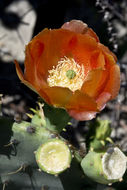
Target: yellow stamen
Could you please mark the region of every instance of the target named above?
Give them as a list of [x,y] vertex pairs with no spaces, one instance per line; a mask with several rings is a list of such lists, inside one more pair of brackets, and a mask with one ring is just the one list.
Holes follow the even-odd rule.
[[51,87],[57,86],[61,87],[65,87],[70,89],[72,91],[80,90],[81,88],[85,78],[84,67],[83,65],[79,66],[81,65],[77,64],[73,58],[69,58],[65,57],[63,59],[62,57],[55,68],[53,65],[53,69],[49,70],[49,75],[47,79],[48,85]]

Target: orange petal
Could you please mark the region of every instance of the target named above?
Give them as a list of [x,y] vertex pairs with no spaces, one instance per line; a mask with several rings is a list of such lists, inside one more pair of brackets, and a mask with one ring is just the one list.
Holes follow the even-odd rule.
[[[50,97],[50,93],[48,96],[48,89],[47,91],[48,87],[50,90],[50,86],[49,88],[44,82],[42,78],[40,81],[38,77],[38,81],[36,85],[34,85],[30,82],[25,79],[20,67],[17,61],[15,59],[16,71],[20,80],[27,86],[32,90],[38,94],[43,98],[49,103],[51,103]],[[46,88],[47,86],[47,90]],[[51,95],[52,97],[52,94]]]
[[88,28],[87,24],[83,22],[80,20],[72,20],[69,22],[67,22],[63,24],[61,28],[65,29],[78,33],[82,34],[86,34],[90,36],[96,40],[98,43],[99,41],[99,39],[94,31],[90,28]]
[[95,32],[90,28],[86,31],[85,35],[86,34],[87,34],[91,36],[93,38],[98,42],[99,42],[99,39]]
[[21,69],[17,61],[15,60],[14,62],[16,67],[16,71],[19,78],[24,84],[37,93],[37,92],[33,85],[27,81],[25,79]]
[[43,89],[40,89],[39,94],[50,104],[56,107],[66,108],[66,103],[67,105],[72,95],[72,93],[68,88],[56,87],[51,87],[46,89],[45,88],[46,97],[43,96]]
[[100,68],[104,69],[105,67],[105,58],[102,52],[97,50],[94,51],[96,52],[93,52],[90,59],[90,63],[91,69],[95,69]]
[[52,66],[56,66],[61,59],[62,57],[67,56],[67,57],[72,56],[78,62],[82,64],[87,65],[87,62],[89,62],[89,58],[91,54],[91,51],[95,50],[97,47],[97,45],[96,40],[87,35],[82,35],[72,32],[68,30],[62,29],[58,29],[56,30],[50,30],[43,36],[42,34],[42,39],[41,39],[44,45],[44,49],[42,54],[36,64],[37,69],[41,75],[43,75],[45,78],[46,79],[48,74],[48,70],[50,70],[54,67]]
[[66,107],[68,112],[70,116],[71,116],[78,120],[89,120],[94,118],[98,110],[97,109],[97,105],[95,101],[90,97],[88,95],[84,94],[79,91],[76,91],[70,99],[68,106],[67,104]]
[[86,111],[82,112],[84,111],[79,112],[81,111],[73,110],[68,110],[69,115],[77,120],[84,121],[82,120],[86,121],[84,120],[90,120],[96,117],[97,112],[87,111],[89,112]]
[[[70,40],[74,35],[75,34],[71,32],[63,29],[59,29],[55,30],[49,30],[44,36],[42,33],[41,40],[43,42],[44,48],[43,52],[40,57],[36,63],[37,71],[39,71],[39,73],[45,77],[46,80],[48,73],[49,69],[50,70],[57,65],[61,58],[65,56],[65,54],[63,54],[63,52]],[[38,37],[37,39],[35,40],[38,40]],[[40,39],[40,36],[39,38]]]
[[[100,43],[98,43],[98,48],[102,51],[103,51],[104,54],[109,54],[110,56],[114,63],[115,62],[117,61],[117,58],[114,53],[109,50],[109,48]],[[114,57],[114,61],[113,59]]]
[[100,94],[96,101],[96,102],[98,106],[98,108],[100,111],[104,109],[108,100],[110,100],[111,96],[111,94],[106,92],[104,92]]
[[61,28],[69,30],[77,33],[84,34],[88,29],[88,28],[87,24],[86,24],[79,20],[72,20],[69,22],[67,22],[63,24]]
[[77,90],[70,99],[70,100],[66,106],[66,107],[68,110],[72,110],[73,108],[73,110],[82,111],[97,111],[97,105],[93,98],[90,97],[86,94],[82,93],[82,92]]
[[90,96],[91,97],[97,97],[103,90],[106,84],[108,74],[107,76],[107,70],[98,69],[94,69],[94,70],[89,71],[87,78],[86,78],[84,83],[81,89],[82,92]]
[[110,72],[108,81],[106,86],[104,90],[104,92],[107,92],[111,94],[111,99],[115,98],[117,95],[119,91],[120,87],[120,69],[118,65],[116,64],[112,66],[109,72]]
[[85,74],[87,74],[90,68],[90,59],[92,52],[96,50],[97,46],[97,42],[95,41],[96,40],[87,35],[79,35],[81,34],[77,35],[75,33],[69,41],[67,45],[67,43],[64,45],[63,46],[62,51],[64,56],[65,54],[68,58],[69,56],[73,57],[76,62],[80,65],[84,65]]
[[[25,77],[30,80],[28,81],[32,81],[34,80],[35,70],[37,66],[38,62],[38,61],[40,57],[43,53],[45,47],[44,46],[43,42],[43,38],[47,36],[48,32],[48,29],[44,29],[43,31],[33,38],[30,42],[26,47],[25,52]],[[43,37],[41,41],[41,39],[42,35]]]

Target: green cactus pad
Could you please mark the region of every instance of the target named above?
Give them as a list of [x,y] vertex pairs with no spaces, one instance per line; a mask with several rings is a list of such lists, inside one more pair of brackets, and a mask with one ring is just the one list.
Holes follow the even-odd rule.
[[126,168],[127,160],[126,156],[121,152],[121,150],[116,147],[112,149],[112,151],[107,150],[107,153],[106,151],[102,152],[96,152],[92,151],[88,153],[82,161],[81,164],[81,166],[85,174],[93,180],[99,183],[103,184],[107,184],[115,182],[120,181],[125,172]]
[[40,146],[36,152],[35,156],[36,158],[37,163],[40,169],[48,173],[53,174],[58,174],[62,172],[66,169],[70,167],[71,157],[71,153],[67,145],[62,140],[56,139],[52,139]]
[[92,152],[92,151],[88,153],[82,161],[81,164],[81,166],[85,174],[93,180],[99,183],[106,184],[108,184],[109,183],[104,175],[101,162],[101,158],[103,155],[103,153]]

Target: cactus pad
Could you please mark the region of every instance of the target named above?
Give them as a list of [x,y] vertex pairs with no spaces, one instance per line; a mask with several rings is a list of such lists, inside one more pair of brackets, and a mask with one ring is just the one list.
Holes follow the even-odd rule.
[[115,182],[120,181],[124,174],[126,169],[127,159],[125,155],[123,154],[119,148],[115,147],[114,149],[113,147],[113,151],[109,151],[109,149],[106,151],[102,152],[98,152],[92,151],[88,153],[82,161],[81,164],[81,166],[85,174],[93,180],[99,183],[104,184],[109,184]]
[[56,174],[60,173],[69,167],[70,167],[71,158],[71,154],[69,149],[67,145],[61,140],[57,139],[52,139],[40,146],[36,153],[36,159],[40,169],[47,172],[48,173],[52,174]]

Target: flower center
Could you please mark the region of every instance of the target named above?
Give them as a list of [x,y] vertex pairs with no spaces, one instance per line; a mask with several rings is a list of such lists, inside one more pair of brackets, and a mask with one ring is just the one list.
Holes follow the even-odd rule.
[[72,79],[76,76],[76,72],[73,70],[69,70],[66,72],[66,76],[70,79]]
[[53,65],[53,69],[52,69],[48,71],[49,73],[47,80],[49,86],[51,87],[56,86],[68,88],[72,91],[80,90],[84,81],[85,78],[84,67],[83,65],[79,66],[81,65],[77,64],[73,58],[69,58],[65,57],[63,59],[62,57],[55,68]]

